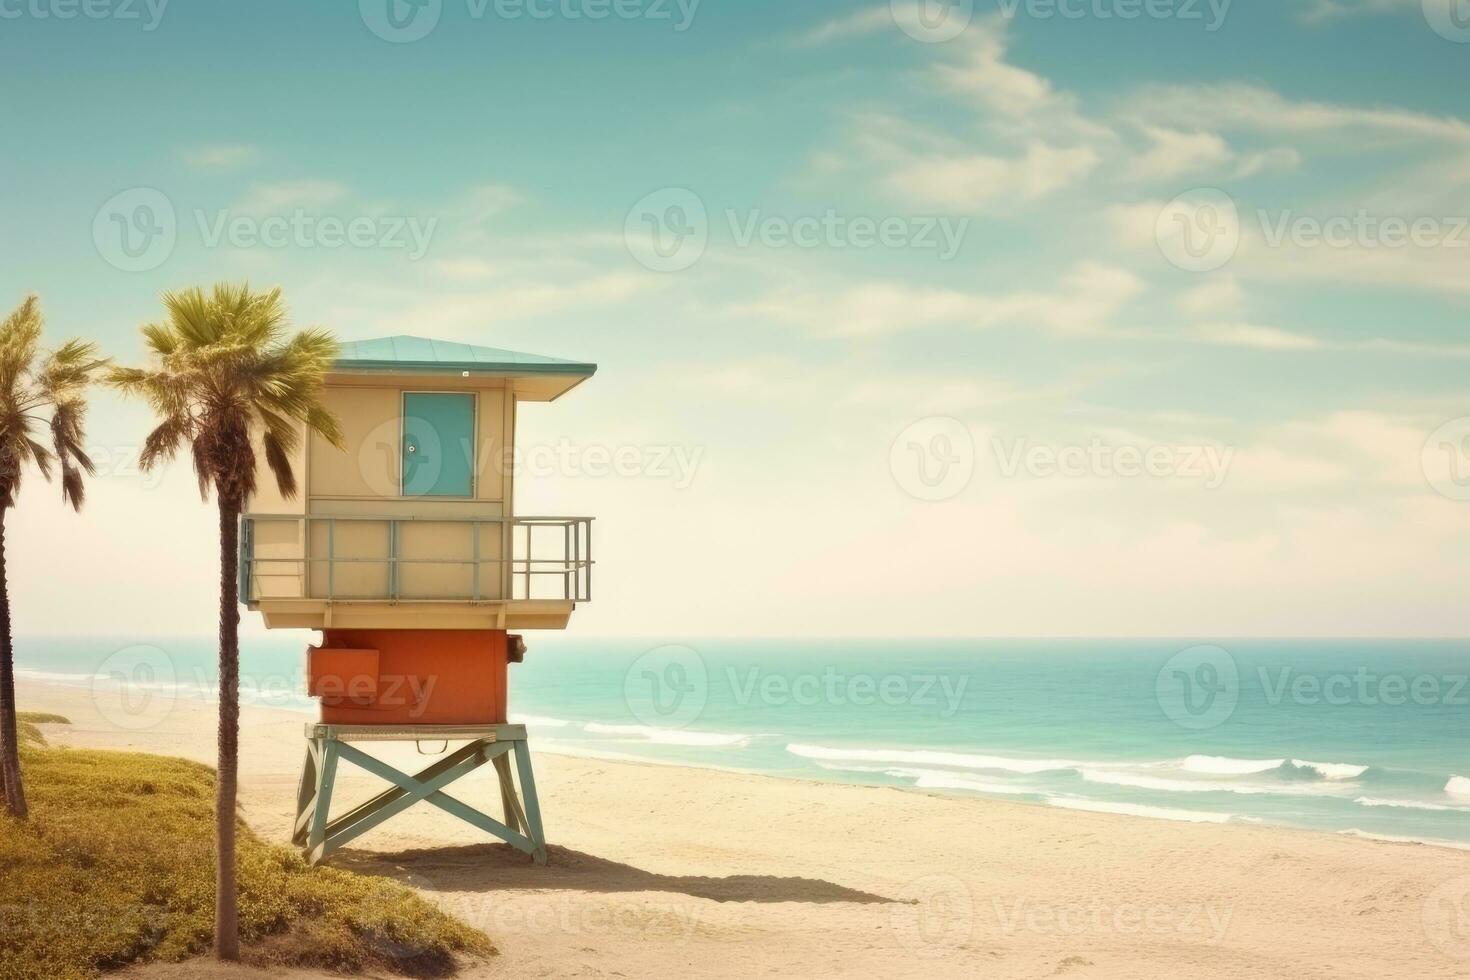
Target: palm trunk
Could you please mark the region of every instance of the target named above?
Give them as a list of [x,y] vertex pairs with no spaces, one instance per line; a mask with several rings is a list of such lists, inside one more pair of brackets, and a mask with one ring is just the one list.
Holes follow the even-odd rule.
[[216,826],[217,840],[217,892],[215,934],[216,955],[221,960],[239,960],[238,905],[236,882],[236,829],[239,710],[239,687],[238,524],[241,507],[239,503],[221,498],[219,504],[220,568],[219,657],[219,715]]
[[24,820],[28,815],[28,807],[24,795],[20,768],[16,700],[15,695],[12,633],[5,556],[5,519],[8,509],[0,506],[0,766],[7,811],[13,817]]

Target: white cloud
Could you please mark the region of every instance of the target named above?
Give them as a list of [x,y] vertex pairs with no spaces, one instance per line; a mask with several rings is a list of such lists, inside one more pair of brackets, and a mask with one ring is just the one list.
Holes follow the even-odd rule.
[[483,221],[496,216],[524,201],[523,195],[513,187],[503,184],[484,184],[471,189],[459,203],[456,209],[460,216],[469,221]]
[[326,179],[304,179],[298,180],[252,185],[246,197],[236,205],[236,210],[251,214],[274,214],[289,209],[303,208],[307,209],[331,206],[345,199],[349,193],[347,187],[339,182]]
[[[1332,242],[1324,233],[1293,235],[1290,230],[1299,219],[1311,218],[1313,230],[1322,224],[1317,214],[1253,209],[1241,204],[1238,210],[1239,248],[1227,267],[1229,273],[1246,280],[1286,283],[1325,282],[1393,287],[1461,295],[1470,294],[1470,276],[1465,273],[1470,257],[1470,218],[1446,219],[1434,226],[1436,234],[1421,244],[1390,238],[1386,232],[1375,236],[1375,225],[1365,222],[1362,233],[1350,227],[1347,240]],[[1104,213],[1114,244],[1141,254],[1159,254],[1158,221],[1167,204],[1159,200],[1109,206]],[[1337,217],[1355,224],[1358,208],[1343,210]],[[1278,230],[1283,221],[1287,223],[1286,231]]]
[[1291,147],[1278,147],[1272,149],[1246,154],[1238,158],[1235,174],[1235,178],[1245,178],[1269,171],[1295,171],[1302,165],[1303,159],[1301,152]]
[[1245,323],[1203,323],[1192,329],[1193,336],[1207,343],[1228,346],[1238,346],[1280,351],[1293,350],[1315,350],[1324,345],[1315,338],[1274,328]]
[[1185,291],[1177,300],[1178,307],[1190,316],[1203,319],[1233,316],[1243,308],[1245,299],[1244,291],[1236,278],[1227,274],[1208,278],[1200,285]]
[[813,46],[873,34],[897,27],[891,7],[884,5],[856,11],[848,15],[828,21],[797,38],[795,42],[798,46]]
[[[511,283],[461,292],[421,291],[407,288],[401,291],[380,291],[365,286],[350,292],[336,321],[373,325],[372,331],[401,332],[404,324],[412,324],[414,333],[451,339],[468,339],[480,336],[491,325],[576,310],[596,309],[620,304],[659,285],[662,280],[650,274],[613,272],[576,279],[559,277],[553,280],[518,279]],[[358,308],[354,302],[369,297],[372,305]]]
[[1309,22],[1316,22],[1352,16],[1381,14],[1422,10],[1423,0],[1296,0],[1297,5],[1302,8],[1301,18]]
[[1130,177],[1142,180],[1155,180],[1169,178],[1207,168],[1219,167],[1232,159],[1233,154],[1227,142],[1217,134],[1199,131],[1189,132],[1156,126],[1144,126],[1144,132],[1151,144],[1148,150],[1138,155],[1130,164]]
[[912,156],[883,177],[883,186],[896,196],[920,205],[959,209],[981,209],[1018,202],[1034,202],[1072,185],[1092,173],[1100,163],[1100,156],[1090,147],[1056,147],[1041,141],[1033,141],[1020,156],[1009,157],[983,154],[959,156]]
[[956,45],[958,59],[935,66],[935,74],[943,87],[972,101],[987,110],[1008,117],[1023,117],[1054,108],[1073,109],[1071,96],[1060,95],[1044,77],[1006,61],[1008,47],[1005,21],[995,18],[978,28],[972,28]]
[[1349,150],[1366,144],[1369,138],[1424,141],[1451,144],[1470,144],[1470,124],[1453,116],[1438,116],[1395,108],[1373,108],[1291,99],[1260,85],[1241,83],[1146,87],[1130,99],[1124,111],[1146,123],[1223,130],[1239,129],[1268,134],[1355,136],[1354,142],[1345,145]]
[[831,337],[872,337],[939,326],[981,329],[1017,325],[1059,332],[1093,332],[1104,328],[1112,317],[1143,290],[1143,283],[1128,270],[1086,261],[1073,269],[1055,292],[1026,290],[998,293],[970,292],[893,282],[864,283],[852,288],[813,289],[805,286],[779,289],[754,302],[734,305],[727,311],[736,315],[759,315],[800,326],[817,335]]
[[185,162],[191,167],[202,170],[233,170],[249,165],[258,161],[261,155],[259,148],[248,144],[212,144],[186,149],[183,154]]

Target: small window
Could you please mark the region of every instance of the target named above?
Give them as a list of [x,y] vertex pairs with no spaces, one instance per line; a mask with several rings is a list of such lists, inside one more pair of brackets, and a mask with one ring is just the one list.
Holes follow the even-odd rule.
[[469,393],[405,393],[403,403],[403,475],[402,492],[404,496],[472,497],[474,493],[476,396]]

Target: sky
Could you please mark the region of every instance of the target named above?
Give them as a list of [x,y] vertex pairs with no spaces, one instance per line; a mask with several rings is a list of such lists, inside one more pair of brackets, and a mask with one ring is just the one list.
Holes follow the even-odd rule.
[[[939,0],[875,2],[740,0],[362,0],[358,3],[0,0],[0,306],[40,293],[52,342],[85,335],[125,364],[143,357],[137,327],[157,316],[162,291],[228,279],[283,287],[297,321],[356,339],[407,333],[598,362],[598,377],[560,401],[523,410],[520,513],[596,515],[597,592],[572,625],[586,636],[1462,636],[1463,556],[1470,545],[1470,85],[1470,8],[1461,0]],[[101,469],[78,516],[32,473],[8,524],[11,591],[19,633],[199,634],[215,622],[215,526],[186,469],[145,477],[133,465],[147,413],[104,392],[96,394],[88,438]]]

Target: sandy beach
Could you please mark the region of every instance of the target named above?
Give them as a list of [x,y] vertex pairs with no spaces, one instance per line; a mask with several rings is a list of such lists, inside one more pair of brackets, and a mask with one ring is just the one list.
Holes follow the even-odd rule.
[[[1470,853],[1260,826],[1191,824],[913,792],[537,753],[535,763],[552,858],[545,869],[424,804],[395,818],[331,859],[342,867],[396,878],[491,935],[502,955],[466,975],[519,977],[980,976],[999,978],[1457,978],[1470,974],[1470,934],[1463,909],[1470,890]],[[75,723],[47,730],[53,744],[145,751],[214,762],[214,707],[180,700],[151,728],[122,731],[83,688],[21,680],[21,709],[59,712]],[[266,840],[287,841],[302,753],[304,714],[246,706],[243,719],[242,804],[246,821]],[[494,815],[499,795],[488,776],[457,783],[455,794]],[[365,798],[382,787],[373,777],[345,766],[337,784],[343,802]],[[192,966],[135,970],[147,976],[199,976]],[[413,749],[384,757],[411,768]]]

